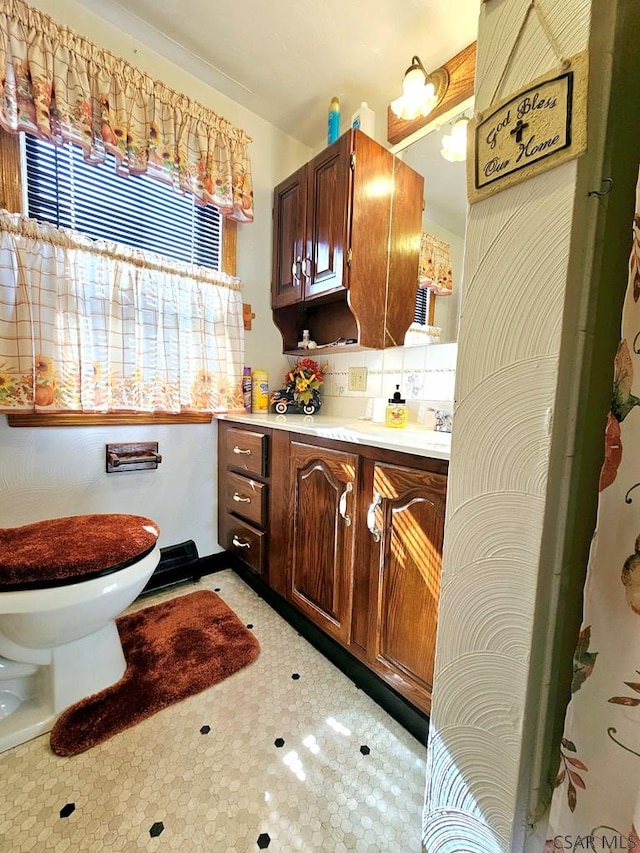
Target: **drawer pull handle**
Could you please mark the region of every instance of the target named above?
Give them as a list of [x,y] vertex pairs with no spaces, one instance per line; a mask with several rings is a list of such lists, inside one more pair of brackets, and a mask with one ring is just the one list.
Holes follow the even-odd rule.
[[344,521],[347,527],[351,525],[351,517],[347,513],[347,496],[353,489],[353,485],[350,481],[346,486],[345,490],[341,495],[339,502],[339,510],[340,514]]
[[251,455],[251,449],[243,449],[239,447],[237,446],[238,445],[234,446],[233,451],[235,454],[250,455]]
[[381,536],[375,525],[375,512],[382,502],[382,498],[381,494],[376,492],[373,501],[370,505],[367,512],[367,526],[375,542],[380,542]]
[[239,492],[235,492],[233,495],[233,499],[235,502],[250,503],[251,503],[251,497],[243,496],[238,493]]
[[245,548],[249,549],[251,546],[250,542],[240,540],[235,534],[232,539],[232,544],[236,547],[241,548]]

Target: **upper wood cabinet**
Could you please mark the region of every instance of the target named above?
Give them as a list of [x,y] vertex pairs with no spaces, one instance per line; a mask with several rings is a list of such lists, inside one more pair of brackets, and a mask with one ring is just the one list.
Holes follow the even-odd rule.
[[358,129],[349,131],[274,189],[272,304],[274,321],[282,333],[284,351],[295,350],[304,328],[310,329],[312,338],[320,345],[343,339],[355,341],[360,346],[378,348],[400,344],[413,318],[423,203],[423,178]]
[[272,289],[272,308],[278,308],[297,303],[303,299],[302,276],[302,267],[306,249],[305,231],[299,224],[305,222],[307,193],[307,166],[300,169],[274,189],[274,235]]

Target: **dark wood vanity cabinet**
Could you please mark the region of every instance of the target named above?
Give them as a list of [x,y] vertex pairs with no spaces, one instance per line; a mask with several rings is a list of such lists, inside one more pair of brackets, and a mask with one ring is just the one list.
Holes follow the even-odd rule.
[[392,464],[375,462],[373,468],[373,497],[368,511],[367,524],[374,543],[371,550],[369,624],[367,660],[375,671],[424,711],[430,709],[434,665],[447,479],[445,475]]
[[242,558],[253,571],[261,575],[266,567],[269,510],[268,500],[269,484],[269,433],[262,430],[249,430],[229,424],[220,423],[218,449],[218,538],[222,547]]
[[425,179],[360,130],[350,130],[274,189],[272,298],[273,320],[282,333],[284,351],[295,350],[304,327],[310,329],[314,340],[321,345],[343,338],[363,346],[380,348],[400,344],[413,318]]
[[[219,420],[219,512],[220,544],[241,558],[254,572],[259,572],[267,584],[419,710],[430,713],[438,608],[448,462],[370,447],[308,436],[276,429],[257,431]],[[252,448],[253,460],[265,459],[265,469],[250,471],[252,455],[241,452]]]
[[338,450],[323,448],[320,456],[317,447],[295,440],[290,443],[289,470],[289,485],[292,498],[291,541],[288,598],[303,612],[330,635],[348,645],[350,639],[351,605],[355,526],[352,522],[352,515],[357,496],[358,457],[353,454]]

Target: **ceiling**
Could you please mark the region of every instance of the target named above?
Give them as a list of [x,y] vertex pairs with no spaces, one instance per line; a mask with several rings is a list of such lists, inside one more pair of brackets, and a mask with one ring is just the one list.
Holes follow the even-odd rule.
[[277,0],[191,0],[187,5],[171,0],[79,0],[85,6],[269,122],[315,150],[326,141],[327,109],[333,95],[340,97],[342,130],[363,100],[376,112],[376,138],[386,139],[386,104],[400,94],[402,77],[414,54],[419,55],[427,70],[433,70],[475,40],[481,0]]
[[[416,53],[428,70],[434,70],[475,40],[481,0],[237,0],[191,0],[187,5],[167,0],[77,0],[93,12],[315,151],[326,144],[328,106],[334,94],[341,102],[341,131],[345,130],[362,101],[366,101],[376,114],[376,139],[386,143],[387,104],[400,94],[403,74]],[[419,142],[406,155],[407,162],[425,176],[425,215],[459,236],[464,236],[466,213],[466,186],[464,164],[449,164],[439,156],[441,135],[451,129],[446,125]]]

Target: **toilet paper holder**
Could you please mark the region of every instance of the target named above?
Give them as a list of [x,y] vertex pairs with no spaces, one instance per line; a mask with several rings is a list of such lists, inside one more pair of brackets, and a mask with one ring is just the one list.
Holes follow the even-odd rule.
[[125,444],[106,444],[106,472],[110,473],[135,470],[156,469],[162,461],[162,457],[158,452],[158,442],[140,442]]

